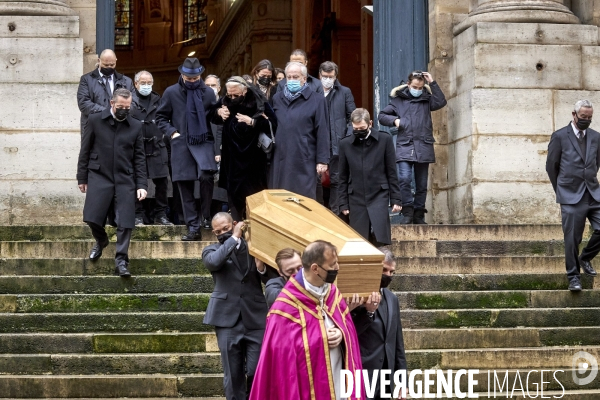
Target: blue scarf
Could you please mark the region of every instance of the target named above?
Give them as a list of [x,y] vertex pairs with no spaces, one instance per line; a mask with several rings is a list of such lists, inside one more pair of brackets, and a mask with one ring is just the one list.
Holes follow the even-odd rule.
[[290,102],[299,97],[302,93],[308,86],[308,84],[306,83],[301,87],[300,91],[299,89],[296,93],[291,93],[288,88],[286,84],[284,87],[284,95]]
[[201,80],[193,83],[185,83],[181,77],[180,78],[181,83],[186,90],[187,94],[186,109],[187,133],[187,140],[189,145],[198,145],[205,142],[207,140],[209,132],[206,123],[206,117],[203,105],[202,90],[205,86]]

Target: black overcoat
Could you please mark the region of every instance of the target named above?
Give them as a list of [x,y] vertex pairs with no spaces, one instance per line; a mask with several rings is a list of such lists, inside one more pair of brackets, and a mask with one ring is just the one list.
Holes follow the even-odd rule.
[[144,140],[144,150],[146,155],[147,175],[149,179],[162,178],[168,177],[169,173],[168,162],[168,155],[165,142],[163,139],[163,134],[156,121],[156,115],[160,99],[160,94],[151,91],[148,109],[146,109],[138,103],[132,103],[131,110],[131,115],[142,123],[142,133]]
[[330,156],[330,137],[326,104],[323,96],[306,87],[299,97],[291,102],[285,97],[283,91],[278,91],[273,98],[273,109],[278,122],[277,130],[275,134],[276,140],[271,168],[270,187],[274,189],[285,189],[316,200],[317,173],[316,168],[317,163],[328,164]]
[[328,111],[331,136],[331,145],[332,155],[339,155],[339,141],[347,135],[350,124],[350,118],[351,114],[356,108],[353,96],[351,90],[347,87],[341,85],[337,79],[336,79],[326,99],[328,103]]
[[345,137],[340,142],[339,167],[339,188],[338,192],[340,211],[349,210],[350,226],[368,240],[371,224],[376,240],[381,244],[391,244],[391,229],[388,208],[388,204],[402,205],[400,191],[396,168],[393,140],[388,133],[373,130],[367,139],[361,140],[354,135]]
[[424,87],[422,95],[416,98],[411,95],[407,85],[402,85],[393,89],[390,94],[391,99],[390,104],[380,111],[378,118],[381,125],[393,127],[395,119],[400,118],[396,147],[396,161],[408,161],[422,163],[435,163],[435,158],[433,129],[431,112],[443,108],[447,103],[445,97],[438,84],[434,81]]
[[164,93],[159,106],[156,117],[159,127],[169,139],[174,132],[179,132],[181,136],[171,140],[171,156],[172,178],[173,182],[198,180],[202,171],[217,171],[215,159],[214,139],[210,123],[215,111],[216,97],[213,90],[205,85],[202,80],[201,84],[202,98],[208,131],[208,138],[204,143],[197,145],[189,145],[187,138],[187,114],[186,110],[187,98],[187,90],[181,77],[178,83],[168,87]]
[[[222,124],[222,154],[219,186],[226,189],[236,208],[241,214],[245,208],[245,198],[267,188],[267,157],[263,150],[258,146],[258,137],[261,132],[270,135],[269,121],[274,133],[277,128],[277,120],[265,97],[257,99],[255,91],[248,89],[241,105],[237,106],[229,105],[230,117],[225,121],[215,113],[214,120],[217,124]],[[254,126],[250,126],[243,122],[239,122],[235,116],[239,113],[254,118]],[[261,108],[268,119],[264,118],[258,108],[259,102],[267,106]],[[222,97],[217,104],[217,109],[222,106],[224,100]]]
[[135,228],[135,211],[136,189],[147,189],[147,181],[145,159],[144,155],[141,123],[129,115],[124,122],[117,122],[112,115],[109,107],[101,112],[90,115],[82,136],[77,173],[78,184],[88,184],[83,213],[83,221],[94,223],[104,227],[108,216],[109,224],[123,228]]
[[[81,76],[77,94],[78,105],[81,112],[81,132],[83,133],[85,124],[90,114],[100,112],[110,107],[111,96],[108,92],[103,80],[97,68],[92,71]],[[125,88],[132,92],[135,102],[136,98],[134,84],[130,78],[115,71],[114,74],[114,90],[121,88]]]

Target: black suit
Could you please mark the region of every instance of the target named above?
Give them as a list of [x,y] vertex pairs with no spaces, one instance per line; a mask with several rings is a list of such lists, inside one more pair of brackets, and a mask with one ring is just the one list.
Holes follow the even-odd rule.
[[571,279],[580,275],[579,252],[578,247],[581,242],[586,218],[590,220],[594,233],[587,247],[582,251],[581,259],[589,261],[597,254],[600,244],[600,186],[597,176],[600,164],[600,133],[589,128],[585,132],[584,138],[579,142],[572,124],[565,127],[553,133],[548,148],[546,167],[547,172],[556,194],[556,200],[561,206],[562,223],[565,243],[565,252],[567,276]]
[[[370,136],[363,141],[354,135],[343,138],[339,143],[339,187],[338,194],[340,211],[349,210],[350,225],[367,240],[371,240],[376,245],[391,244],[391,229],[388,208],[389,203],[402,205],[396,167],[394,149],[392,137],[384,132],[372,130]],[[369,236],[372,228],[374,239]]]
[[116,260],[128,261],[127,252],[131,231],[134,227],[135,213],[136,189],[147,189],[146,163],[144,154],[141,123],[130,115],[122,122],[115,121],[111,113],[111,109],[107,108],[101,112],[90,115],[82,136],[77,172],[78,184],[88,184],[82,219],[89,225],[98,243],[102,244],[109,241],[103,228],[108,218],[110,224],[118,227]]
[[225,395],[228,400],[244,400],[250,392],[252,379],[258,362],[266,323],[267,307],[261,284],[261,279],[265,284],[273,272],[269,267],[263,276],[258,271],[254,259],[249,255],[246,243],[243,239],[237,249],[238,242],[233,237],[226,240],[224,244],[217,243],[206,247],[202,254],[204,264],[211,273],[215,284],[203,322],[215,326],[216,333],[223,364]]
[[[395,371],[407,369],[398,298],[388,289],[382,289],[381,302],[372,319],[368,316],[365,307],[361,306],[352,311],[351,315],[357,332],[360,348],[363,369],[368,370],[371,377],[374,370],[390,369],[393,375]],[[379,383],[378,381],[375,398],[379,399]]]

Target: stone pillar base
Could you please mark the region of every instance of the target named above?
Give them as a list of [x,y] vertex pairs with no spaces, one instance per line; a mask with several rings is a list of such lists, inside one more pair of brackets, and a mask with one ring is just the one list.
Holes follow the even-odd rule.
[[545,171],[545,163],[550,135],[569,123],[574,104],[577,100],[586,98],[600,103],[600,51],[598,45],[598,27],[579,25],[500,23],[484,23],[480,22],[454,38],[454,64],[452,81],[454,85],[448,104],[448,184],[447,196],[450,209],[450,223],[556,223],[560,220],[554,194]]

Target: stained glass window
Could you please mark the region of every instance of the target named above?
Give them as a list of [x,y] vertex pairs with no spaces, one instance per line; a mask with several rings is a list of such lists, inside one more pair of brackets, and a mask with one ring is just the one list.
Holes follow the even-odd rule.
[[133,49],[133,4],[134,0],[115,0],[115,48],[128,49]]
[[202,11],[205,4],[206,0],[184,0],[184,40],[187,40],[186,45],[196,44],[205,42],[207,29],[207,16]]

